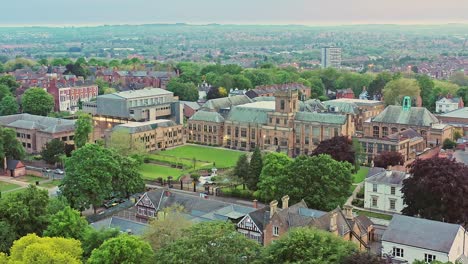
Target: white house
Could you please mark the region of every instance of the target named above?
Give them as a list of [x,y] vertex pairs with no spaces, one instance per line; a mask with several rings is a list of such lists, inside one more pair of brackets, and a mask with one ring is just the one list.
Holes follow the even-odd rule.
[[372,168],[369,172],[365,181],[364,208],[393,213],[400,213],[404,207],[403,196],[401,191],[403,180],[410,176],[405,172],[386,170],[382,168]]
[[422,260],[428,263],[434,260],[445,262],[450,261],[454,263],[457,261],[464,264],[468,263],[468,233],[461,225],[453,224],[399,215],[394,215],[388,227],[384,232],[382,239],[382,256],[392,256],[399,263],[412,263],[416,260]]
[[461,98],[450,98],[452,97],[446,98],[448,97],[443,97],[443,98],[437,101],[436,102],[436,113],[445,113],[459,109],[464,107],[464,104]]

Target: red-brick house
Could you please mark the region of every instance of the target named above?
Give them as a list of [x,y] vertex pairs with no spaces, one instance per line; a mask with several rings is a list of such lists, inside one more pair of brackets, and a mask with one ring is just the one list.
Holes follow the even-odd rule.
[[6,162],[6,171],[5,175],[13,177],[18,177],[27,175],[26,174],[26,168],[24,164],[20,161],[18,160],[8,159]]
[[347,89],[340,89],[336,91],[336,99],[344,98],[353,99],[354,99],[355,96],[353,90],[349,88]]

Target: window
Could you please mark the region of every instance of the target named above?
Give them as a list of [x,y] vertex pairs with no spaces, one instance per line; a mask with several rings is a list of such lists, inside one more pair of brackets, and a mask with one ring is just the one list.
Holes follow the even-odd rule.
[[255,129],[252,129],[251,132],[251,139],[255,139],[255,134],[256,136],[255,132]]
[[388,127],[382,127],[382,134],[383,136],[387,136],[388,134]]
[[397,200],[393,199],[388,200],[390,201],[390,210],[395,210],[395,207],[396,201]]
[[393,250],[392,255],[395,257],[404,257],[404,250],[402,248],[398,248],[394,247]]
[[373,192],[377,192],[377,184],[373,184]]
[[378,139],[379,135],[380,130],[378,126],[374,126],[373,129],[373,137],[377,137]]
[[287,119],[284,119],[284,125],[287,125]]
[[394,195],[395,195],[396,191],[396,187],[392,186],[391,189],[391,194]]
[[272,118],[269,118],[269,122],[271,125],[272,122]]
[[280,119],[278,118],[276,118],[276,124],[279,124],[280,123]]
[[246,137],[247,131],[247,129],[245,128],[241,128],[241,137]]
[[235,137],[239,137],[239,128],[237,127],[235,127]]
[[29,134],[27,134],[27,139],[31,139],[31,135]]
[[31,143],[27,143],[27,148],[31,148]]
[[426,263],[429,263],[435,260],[436,260],[436,256],[434,255],[429,254],[425,253],[424,255],[425,255],[424,259]]
[[273,226],[273,236],[279,236],[279,227],[277,226]]
[[134,110],[132,109],[133,110],[129,110],[129,114],[134,114]]
[[280,109],[283,110],[285,109],[285,102],[286,101],[282,100],[280,102]]
[[227,135],[231,135],[231,127],[227,127]]

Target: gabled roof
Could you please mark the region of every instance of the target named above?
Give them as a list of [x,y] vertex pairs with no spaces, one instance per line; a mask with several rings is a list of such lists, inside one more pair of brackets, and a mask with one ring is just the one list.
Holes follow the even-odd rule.
[[408,176],[409,175],[405,172],[388,170],[384,170],[377,173],[371,176],[366,178],[366,182],[383,184],[402,185],[404,178],[405,180]]
[[201,121],[218,123],[222,123],[224,122],[224,118],[218,112],[214,112],[199,110],[193,116],[188,119],[190,120],[197,121]]
[[330,113],[326,113],[304,112],[297,112],[295,116],[295,120],[299,121],[312,122],[323,123],[334,124],[338,124],[342,125],[346,123],[347,119],[345,115],[336,114]]
[[355,115],[359,114],[359,109],[358,105],[353,102],[340,100],[341,99],[336,99],[338,100],[334,100],[324,101],[323,104],[326,108],[335,108],[335,112],[346,113],[352,114]]
[[448,98],[444,97],[442,98],[435,103],[448,103],[446,102],[458,104],[460,102],[461,98],[457,97],[453,98]]
[[318,111],[326,110],[326,109],[325,105],[319,100],[317,99],[310,99],[303,102],[301,101],[299,102],[300,110],[301,111],[315,112]]
[[17,114],[15,115],[4,116],[0,117],[0,125],[6,126],[14,128],[28,129],[32,129],[48,133],[53,133],[73,131],[75,130],[75,120],[72,120],[56,118],[40,116],[28,114]]
[[415,139],[422,138],[421,134],[418,133],[418,132],[411,128],[408,128],[408,129],[391,134],[387,136],[386,137],[386,138],[395,140],[408,139]]
[[226,120],[234,122],[266,124],[268,123],[268,113],[275,111],[275,101],[260,101],[258,102],[250,103],[237,106],[232,109],[229,114]]
[[219,111],[220,109],[227,108],[231,108],[234,106],[250,103],[253,101],[250,98],[245,95],[237,95],[235,96],[227,97],[208,100],[205,104],[203,104],[201,108],[202,110],[215,111]]
[[264,228],[265,225],[269,222],[270,218],[270,208],[267,206],[249,213],[250,218],[251,218],[259,229],[263,232]]
[[186,101],[180,101],[181,104],[186,105],[194,110],[196,110],[200,109],[201,106],[196,102]]
[[404,110],[401,106],[390,105],[385,108],[384,111],[372,119],[373,122],[377,122],[395,124],[402,124],[420,126],[430,126],[434,123],[439,123],[438,119],[424,107],[411,107],[408,111]]
[[12,159],[7,159],[7,169],[10,170],[14,170],[18,168],[25,167],[23,163],[21,161]]
[[445,253],[449,253],[458,232],[461,227],[460,225],[453,224],[418,218],[395,214],[392,219],[388,227],[384,233],[382,239],[384,241],[421,248],[432,250]]

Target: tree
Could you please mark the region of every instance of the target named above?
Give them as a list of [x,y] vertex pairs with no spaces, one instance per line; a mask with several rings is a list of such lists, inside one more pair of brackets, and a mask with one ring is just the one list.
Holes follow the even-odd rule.
[[[25,152],[24,148],[17,138],[16,136],[16,132],[13,130],[8,128],[4,128],[0,127],[0,160],[3,160],[4,158],[21,160],[25,156]],[[3,162],[1,162],[1,167],[3,167]]]
[[29,113],[29,114],[45,116],[53,110],[54,104],[54,100],[53,96],[48,93],[42,88],[33,88],[35,87],[29,89],[23,94],[22,99],[22,108],[24,113]]
[[20,236],[23,236],[29,233],[41,234],[47,225],[48,220],[47,207],[49,199],[47,190],[39,190],[36,186],[31,185],[22,192],[12,194],[0,200],[0,218],[10,224],[15,229],[15,233]]
[[211,87],[208,92],[206,98],[207,100],[220,98],[223,97],[220,92],[220,88],[218,87]]
[[114,238],[120,235],[120,230],[112,228],[108,228],[100,230],[97,230],[93,228],[89,228],[85,233],[82,242],[83,253],[83,257],[84,259],[88,259],[90,257],[93,250],[100,247],[104,242],[112,238]]
[[17,237],[15,230],[12,225],[5,221],[0,221],[0,252],[8,252],[13,243],[13,242]]
[[49,164],[55,164],[60,162],[60,156],[65,154],[65,143],[59,139],[54,139],[46,143],[45,148],[43,148],[41,155],[44,160],[45,161]]
[[451,149],[455,148],[457,144],[456,143],[455,141],[451,140],[448,138],[444,140],[443,143],[443,147],[441,148],[446,149]]
[[416,99],[420,94],[420,88],[416,80],[403,78],[398,78],[400,79],[393,80],[387,83],[383,91],[384,100],[387,105],[401,105],[402,100],[404,96],[409,96]]
[[82,252],[80,240],[54,237],[39,237],[35,234],[29,234],[14,242],[10,252],[9,263],[57,263],[80,264]]
[[104,79],[100,78],[96,78],[95,83],[98,87],[98,94],[101,95],[105,93],[105,90],[109,88],[109,83],[107,83]]
[[141,174],[139,170],[142,162],[134,158],[130,157],[122,156],[117,153],[114,154],[114,160],[118,161],[119,170],[114,174],[112,178],[113,194],[120,197],[124,197],[129,198],[131,194],[140,192],[144,191],[145,185]]
[[159,211],[157,217],[150,221],[149,226],[143,236],[142,235],[143,239],[149,243],[154,251],[156,252],[160,249],[174,242],[180,238],[184,236],[187,228],[191,227],[192,223],[187,219],[183,216],[183,212],[184,208],[181,206],[174,206],[165,208],[161,211]]
[[188,101],[197,101],[199,97],[198,93],[198,89],[196,87],[193,83],[185,83],[181,82],[181,79],[176,78],[172,78],[167,85],[167,90],[173,92],[175,96],[179,96],[180,101],[181,100]]
[[234,85],[233,83],[234,88],[240,89],[241,90],[245,90],[252,89],[253,87],[251,81],[243,75],[237,74],[233,76]]
[[456,130],[453,134],[453,137],[455,141],[456,141],[462,137],[462,135],[460,131]]
[[248,158],[246,154],[242,154],[238,159],[235,167],[234,168],[233,174],[237,177],[244,180],[244,182],[246,182],[248,178],[249,173],[249,169],[250,165]]
[[124,234],[106,241],[98,248],[92,251],[91,255],[87,262],[89,264],[102,264],[125,263],[136,263],[147,264],[154,263],[154,254],[149,244],[138,237]]
[[231,223],[227,222],[203,222],[193,226],[185,232],[183,237],[178,239],[174,242],[162,248],[156,252],[156,263],[234,263],[250,263],[259,258],[260,245],[256,242],[247,238],[235,230],[235,226]]
[[244,180],[247,185],[248,189],[253,191],[257,190],[257,186],[263,166],[262,156],[259,148],[257,147],[256,147],[252,155],[249,166],[248,178]]
[[[432,264],[454,264],[454,263],[450,262],[451,261],[445,262],[441,262],[436,260],[434,261],[429,262]],[[424,260],[416,260],[411,264],[426,264],[428,263]],[[456,264],[461,264],[457,262],[456,262],[455,263]]]
[[460,197],[468,197],[468,166],[446,158],[433,157],[428,159],[422,160],[418,159],[413,162],[410,167],[410,171],[411,177],[404,180],[402,190],[404,202],[406,206],[401,213],[411,216],[419,216],[423,218],[453,223],[464,224],[468,223],[468,216],[465,209],[468,208],[468,201],[465,199],[460,199]]
[[379,256],[366,252],[355,252],[354,254],[346,256],[340,263],[343,264],[386,264],[386,261]]
[[0,101],[7,96],[12,96],[12,94],[9,87],[8,86],[4,84],[0,84]]
[[119,173],[119,162],[115,160],[115,156],[112,150],[104,148],[95,144],[87,144],[81,148],[74,151],[71,157],[67,159],[66,164],[67,172],[60,186],[61,193],[66,197],[72,208],[82,211],[92,206],[95,212],[98,206],[102,205],[105,199],[111,196],[112,190],[112,177]]
[[340,76],[340,74],[336,69],[332,68],[327,68],[323,70],[322,70],[320,74],[320,77],[325,87],[327,94],[326,92],[326,96],[330,90],[332,91],[336,91],[337,88],[336,83],[337,80]]
[[89,74],[89,70],[86,68],[85,67],[83,63],[82,65],[82,61],[77,60],[74,64],[71,63],[66,65],[66,72],[65,70],[64,74],[70,74],[83,77],[86,79]]
[[92,133],[93,129],[92,119],[91,115],[82,113],[84,114],[80,114],[75,124],[75,131],[74,142],[76,147],[79,148],[83,147],[90,139],[90,134]]
[[4,76],[0,76],[0,85],[5,85],[8,87],[9,87],[11,93],[14,94],[16,93],[16,89],[19,88],[20,85],[19,82],[17,82],[14,76],[10,75],[2,75]]
[[418,84],[421,89],[421,93],[422,103],[423,106],[430,109],[435,108],[432,104],[432,99],[433,95],[432,95],[434,87],[434,82],[429,76],[425,75],[418,75],[416,79],[417,79]]
[[321,141],[317,147],[313,152],[312,155],[328,154],[334,159],[338,161],[346,161],[354,165],[355,163],[355,151],[352,142],[348,137],[344,136],[337,136],[327,140]]
[[367,155],[364,150],[362,145],[361,144],[357,139],[353,139],[352,142],[354,152],[355,156],[354,165],[354,170],[357,171],[359,170],[361,164],[365,162],[367,157]]
[[297,228],[290,231],[284,236],[277,240],[266,248],[263,255],[265,263],[300,263],[329,264],[340,263],[343,259],[357,250],[356,246],[351,242],[346,241],[339,237],[331,233],[313,228],[306,228]]
[[253,87],[259,86],[262,85],[268,85],[273,84],[273,79],[271,75],[266,72],[263,71],[258,69],[249,69],[243,71],[243,75],[248,79],[249,79]]
[[403,165],[404,163],[404,157],[400,152],[394,151],[384,151],[386,152],[382,152],[375,157],[374,160],[374,166],[376,167],[387,168],[390,166]]
[[282,184],[287,181],[288,173],[287,168],[293,162],[286,154],[282,153],[268,153],[264,158],[263,164],[263,168],[259,179],[258,188],[260,195],[264,201],[270,201],[281,197],[286,194],[284,188],[280,188]]
[[11,96],[7,96],[0,100],[0,116],[10,115],[17,114],[19,110],[19,106],[15,98]]
[[392,74],[388,72],[382,72],[378,74],[377,75],[373,81],[369,84],[368,93],[371,99],[375,96],[378,98],[382,95],[382,92],[387,83],[391,81],[392,79]]
[[[344,162],[340,162],[333,159],[328,155],[319,155],[311,157],[303,156],[299,156],[286,168],[287,174],[287,178],[278,187],[278,193],[282,195],[289,194],[292,203],[298,202],[303,199],[310,208],[315,208],[321,210],[329,211],[334,209],[338,206],[342,206],[350,194],[349,192],[352,182],[351,172],[353,168],[351,164]],[[281,198],[278,195],[276,199]]]
[[90,227],[85,219],[81,216],[79,212],[73,209],[68,205],[66,208],[51,216],[50,218],[50,222],[46,230],[44,230],[44,236],[55,237],[73,238],[82,241],[84,237],[86,232]]
[[137,141],[132,140],[131,136],[128,132],[124,131],[113,131],[111,135],[107,146],[114,149],[118,154],[125,156],[143,156],[146,152],[144,143],[139,140]]
[[336,83],[337,89],[344,89],[351,88],[353,91],[356,97],[362,92],[363,87],[368,87],[371,82],[373,81],[373,76],[368,74],[362,74],[350,72],[345,72],[337,79]]
[[313,98],[317,98],[324,95],[325,88],[324,84],[320,78],[318,77],[314,77],[309,79],[311,90],[311,97]]
[[468,86],[468,76],[462,71],[458,71],[460,72],[455,72],[455,73],[451,75],[450,80],[451,82],[456,84],[460,86]]

